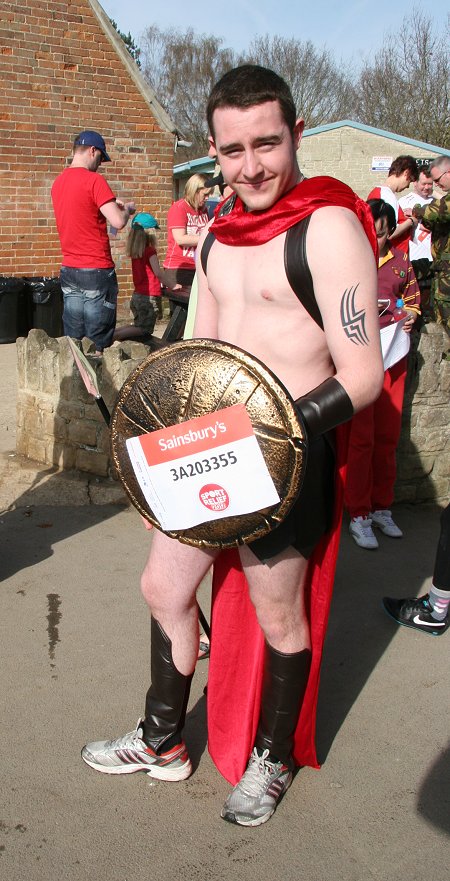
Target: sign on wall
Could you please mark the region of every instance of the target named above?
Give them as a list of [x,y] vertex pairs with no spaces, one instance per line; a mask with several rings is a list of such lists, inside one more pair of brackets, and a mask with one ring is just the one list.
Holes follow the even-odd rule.
[[393,160],[393,156],[373,156],[372,159],[371,171],[376,172],[383,172],[387,174],[391,165]]
[[417,164],[420,170],[423,166],[428,166],[433,160],[437,158],[436,156],[429,156],[431,157],[423,158],[424,157],[418,158],[419,157],[414,157]]
[[[382,172],[387,175],[393,160],[393,156],[372,156],[371,172]],[[419,169],[428,164],[436,157],[431,156],[426,158],[420,157],[414,157]]]

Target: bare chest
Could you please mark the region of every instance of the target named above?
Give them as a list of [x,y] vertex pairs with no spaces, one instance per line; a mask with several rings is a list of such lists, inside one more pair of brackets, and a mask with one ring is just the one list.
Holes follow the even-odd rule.
[[208,286],[216,301],[218,308],[218,337],[239,346],[257,356],[274,371],[295,396],[310,387],[316,367],[321,375],[331,373],[332,369],[324,334],[310,316],[287,280],[284,261],[285,233],[267,243],[254,247],[227,247],[216,241],[209,254],[207,274]]
[[274,310],[289,308],[293,295],[284,270],[284,248],[285,234],[262,245],[251,247],[230,247],[222,245],[216,241],[209,257],[208,266],[208,285],[221,310],[227,311],[230,307],[234,310],[272,306]]

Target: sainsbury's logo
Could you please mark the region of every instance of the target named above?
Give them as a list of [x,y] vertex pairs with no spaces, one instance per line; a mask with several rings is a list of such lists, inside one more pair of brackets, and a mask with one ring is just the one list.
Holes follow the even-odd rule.
[[160,449],[164,451],[187,445],[200,440],[205,440],[209,439],[216,440],[219,433],[226,433],[226,427],[223,422],[216,420],[216,424],[195,430],[190,429],[188,432],[181,435],[174,434],[170,437],[161,437],[158,442]]
[[154,465],[170,461],[217,448],[224,445],[232,444],[244,438],[253,436],[253,427],[244,405],[238,404],[181,422],[140,436],[139,440],[149,465]]

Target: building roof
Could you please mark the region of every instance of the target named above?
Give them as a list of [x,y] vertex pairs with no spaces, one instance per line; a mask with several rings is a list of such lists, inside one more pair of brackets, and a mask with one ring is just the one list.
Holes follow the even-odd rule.
[[163,130],[176,134],[178,134],[176,126],[157,99],[155,92],[143,76],[138,67],[132,58],[122,39],[112,25],[111,21],[100,4],[97,0],[88,0],[102,28],[118,54],[132,79],[150,108],[152,114]]
[[303,133],[303,138],[335,129],[343,127],[348,127],[353,128],[378,136],[402,142],[410,146],[439,153],[446,156],[450,156],[450,151],[444,148],[424,142],[412,139],[405,136],[350,120],[341,120],[336,122],[326,124],[307,129]]
[[[351,120],[341,120],[336,122],[330,123],[304,130],[302,138],[304,138],[343,127],[348,127],[357,129],[378,136],[404,143],[409,146],[431,151],[446,156],[450,156],[450,150],[406,137],[395,133],[373,127]],[[174,176],[181,176],[187,171],[191,170],[200,172],[204,171],[208,173],[214,170],[216,160],[211,160],[206,156],[183,164],[174,166]],[[206,166],[211,163],[209,167]]]
[[174,165],[173,172],[175,178],[182,177],[195,173],[213,174],[216,166],[216,159],[206,156]]

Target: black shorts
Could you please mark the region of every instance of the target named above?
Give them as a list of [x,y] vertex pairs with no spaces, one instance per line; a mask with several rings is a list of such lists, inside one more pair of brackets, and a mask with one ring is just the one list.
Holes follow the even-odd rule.
[[181,284],[185,288],[191,289],[195,273],[195,268],[191,269],[179,269],[164,269],[165,275],[173,287],[176,284]]
[[334,503],[335,454],[332,434],[324,434],[309,441],[306,470],[301,490],[288,515],[281,524],[265,536],[251,542],[247,545],[261,562],[265,562],[276,556],[289,547],[295,548],[303,557],[308,558],[319,540],[331,527]]

